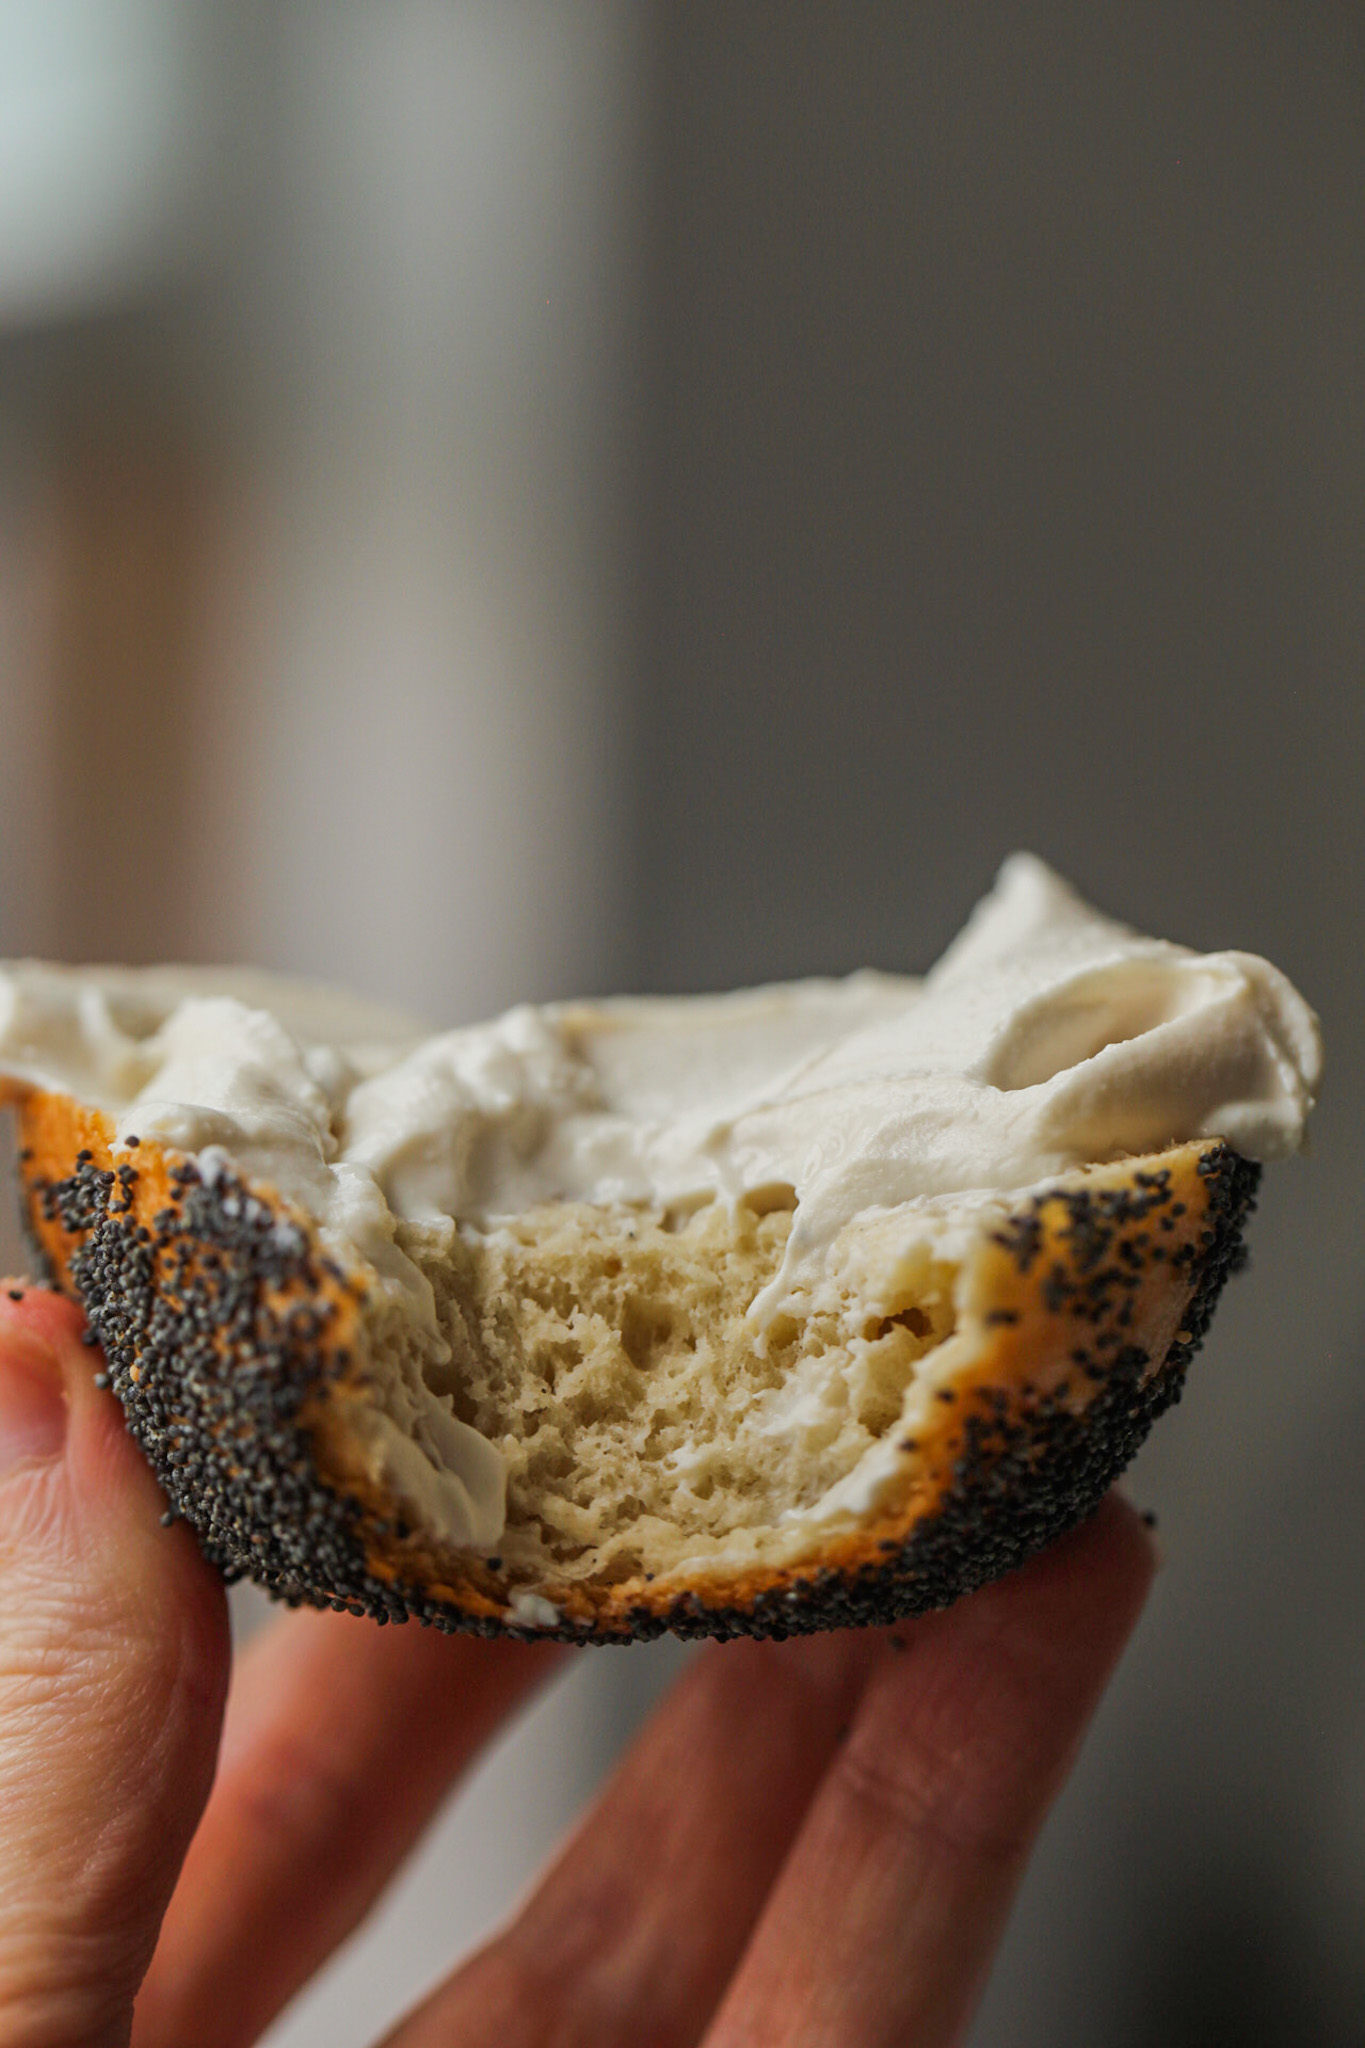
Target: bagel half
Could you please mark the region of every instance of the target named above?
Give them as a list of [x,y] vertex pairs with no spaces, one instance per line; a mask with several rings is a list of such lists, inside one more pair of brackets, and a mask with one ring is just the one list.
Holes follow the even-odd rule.
[[[47,1278],[83,1305],[114,1392],[170,1503],[227,1578],[252,1577],[280,1598],[454,1630],[610,1642],[660,1635],[768,1637],[900,1618],[947,1602],[1012,1567],[1091,1511],[1180,1388],[1226,1277],[1235,1271],[1260,1169],[1216,1139],[1073,1171],[971,1216],[950,1259],[918,1263],[876,1294],[859,1338],[813,1327],[778,1330],[766,1359],[734,1336],[756,1291],[775,1267],[791,1219],[780,1198],[681,1218],[576,1204],[543,1204],[491,1249],[460,1246],[431,1277],[467,1369],[460,1397],[476,1427],[501,1430],[511,1463],[507,1533],[495,1557],[445,1544],[383,1477],[366,1424],[389,1384],[378,1364],[402,1338],[368,1268],[329,1256],[309,1215],[234,1169],[145,1140],[116,1147],[113,1117],[66,1094],[14,1082],[25,1218]],[[833,1513],[776,1507],[789,1480],[763,1440],[734,1452],[754,1407],[749,1375],[805,1374],[818,1399],[824,1363],[860,1388],[857,1426],[878,1449],[875,1486],[847,1491]],[[711,1491],[691,1483],[687,1434],[705,1433],[709,1400],[712,1431],[732,1430],[710,1459]],[[678,1505],[669,1533],[660,1486]],[[875,1255],[876,1220],[860,1224]]]

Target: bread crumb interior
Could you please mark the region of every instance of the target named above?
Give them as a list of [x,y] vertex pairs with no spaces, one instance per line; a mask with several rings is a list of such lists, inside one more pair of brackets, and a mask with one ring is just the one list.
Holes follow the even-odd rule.
[[559,1202],[540,1206],[487,1233],[465,1229],[436,1256],[414,1239],[406,1245],[431,1278],[451,1360],[425,1369],[427,1387],[499,1448],[508,1470],[507,1527],[497,1549],[510,1581],[583,1578],[613,1583],[721,1552],[757,1560],[789,1542],[793,1520],[816,1506],[899,1421],[916,1368],[954,1330],[954,1267],[925,1262],[876,1317],[858,1316],[850,1303],[804,1319],[778,1318],[760,1347],[745,1312],[780,1264],[796,1206],[791,1189],[774,1187],[733,1208],[716,1200],[684,1216]]

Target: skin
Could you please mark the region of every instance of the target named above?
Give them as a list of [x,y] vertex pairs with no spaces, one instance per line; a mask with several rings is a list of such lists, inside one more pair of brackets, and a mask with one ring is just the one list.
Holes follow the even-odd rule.
[[[0,1289],[0,2048],[246,2048],[365,1914],[455,1779],[507,1714],[569,1654],[554,1647],[461,1640],[312,1612],[282,1616],[230,1674],[224,1593],[183,1526],[161,1527],[162,1500],[110,1397],[96,1388],[76,1311],[51,1295]],[[1154,1559],[1139,1517],[1113,1496],[1089,1523],[1021,1571],[947,1610],[892,1629],[708,1647],[694,1660],[516,1918],[397,2027],[387,2048],[614,2048],[617,2043],[724,2048],[947,2048],[962,2041],[1029,1851],[1147,1593]]]

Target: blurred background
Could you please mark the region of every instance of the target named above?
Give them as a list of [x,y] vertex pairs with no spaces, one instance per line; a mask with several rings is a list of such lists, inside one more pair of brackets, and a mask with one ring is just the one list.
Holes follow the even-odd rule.
[[[926,967],[1014,845],[1041,851],[1105,908],[1163,936],[1269,953],[1323,1011],[1331,1074],[1310,1157],[1268,1179],[1250,1274],[1232,1291],[1183,1404],[1138,1465],[1133,1490],[1159,1513],[1168,1561],[1151,1608],[1032,1870],[972,2048],[1279,2048],[1365,2039],[1365,1274],[1360,1257],[1365,1119],[1365,689],[1365,15],[1333,0],[1007,0],[990,7],[697,0],[0,0],[0,952],[244,960],[332,977],[454,1023],[525,996],[706,987],[807,971]],[[680,1659],[671,1646],[585,1655],[452,1803],[395,1899],[270,2034],[271,2048],[357,2048],[504,1913]]]

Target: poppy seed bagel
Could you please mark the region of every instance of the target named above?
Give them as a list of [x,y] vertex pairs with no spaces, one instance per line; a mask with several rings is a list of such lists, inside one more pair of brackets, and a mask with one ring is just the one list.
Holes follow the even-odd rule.
[[[487,1634],[532,1632],[579,1642],[680,1635],[765,1637],[895,1619],[946,1603],[1012,1567],[1089,1513],[1179,1391],[1225,1280],[1236,1268],[1260,1170],[1214,1141],[1069,1175],[980,1233],[964,1260],[966,1306],[955,1363],[898,1447],[899,1478],[859,1528],[833,1531],[820,1549],[790,1563],[668,1573],[517,1589],[496,1558],[443,1554],[377,1490],[348,1434],[348,1409],[365,1399],[366,1276],[344,1271],[319,1248],[311,1223],[264,1188],[223,1173],[207,1183],[192,1161],[143,1142],[130,1157],[113,1153],[107,1119],[61,1096],[33,1092],[20,1104],[21,1168],[29,1225],[49,1278],[83,1304],[130,1427],[165,1489],[171,1514],[185,1517],[227,1578],[251,1577],[284,1599]],[[915,1303],[906,1302],[882,1342],[914,1333]]]
[[111,1386],[168,1499],[227,1578],[252,1577],[278,1597],[446,1629],[610,1643],[656,1635],[769,1636],[895,1619],[948,1601],[1009,1569],[1091,1511],[1180,1386],[1241,1247],[1261,1165],[1297,1145],[1319,1076],[1316,1021],[1283,977],[1252,955],[1196,955],[1103,920],[1038,863],[1018,858],[926,981],[871,975],[707,998],[551,1006],[430,1038],[405,1021],[296,984],[194,971],[0,968],[0,1092],[16,1109],[23,1213],[45,1278],[83,1304]]

